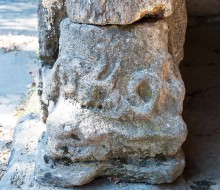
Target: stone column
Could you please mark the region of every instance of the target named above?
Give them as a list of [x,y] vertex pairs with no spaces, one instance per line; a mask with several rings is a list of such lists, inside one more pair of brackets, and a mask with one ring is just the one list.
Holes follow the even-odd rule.
[[[49,113],[46,124],[48,129],[39,143],[38,158],[36,165],[35,174],[37,181],[63,187],[80,186],[88,183],[98,177],[114,177],[123,182],[139,182],[155,184],[170,183],[180,176],[185,166],[184,156],[181,146],[185,140],[187,133],[186,126],[181,117],[184,94],[184,86],[179,72],[178,65],[183,56],[183,47],[186,24],[185,0],[111,0],[66,0],[66,12],[59,23],[59,30],[59,53],[58,57],[52,68],[44,72],[43,94],[45,103],[50,105]],[[40,27],[41,36],[47,36]]]

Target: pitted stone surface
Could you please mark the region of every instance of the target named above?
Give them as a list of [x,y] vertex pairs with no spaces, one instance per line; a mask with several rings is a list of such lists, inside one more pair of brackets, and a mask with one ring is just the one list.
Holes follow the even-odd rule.
[[[49,180],[50,172],[53,172],[50,179],[53,183],[49,186],[44,183],[37,183],[34,179],[34,172],[35,164],[37,169],[40,168],[39,166],[45,165],[45,158],[40,156],[44,156],[44,148],[45,144],[44,139],[40,139],[45,132],[45,125],[38,119],[40,119],[38,115],[30,114],[20,120],[17,125],[14,132],[13,137],[13,145],[8,168],[6,173],[0,181],[0,189],[3,190],[46,190],[64,190],[68,189],[75,190],[138,190],[144,190],[148,189],[155,190],[188,190],[187,185],[182,177],[172,184],[160,185],[152,185],[144,183],[123,183],[119,182],[117,178],[112,176],[108,180],[106,177],[104,178],[97,179],[87,185],[81,187],[67,188],[67,185],[62,184],[66,188],[54,186],[62,186],[55,177],[53,182],[52,180],[55,175],[59,176],[64,174],[70,172],[70,166],[64,166],[61,164],[56,163],[59,167],[63,167],[59,170],[53,170],[52,168],[47,168],[47,176]],[[176,160],[178,157],[177,155],[173,160],[167,158],[165,163],[169,163],[180,164],[184,163],[184,161]],[[164,169],[167,166],[161,165],[157,168],[160,168],[166,172],[168,168]],[[150,165],[153,161],[152,159],[145,163]],[[76,171],[70,173],[70,175],[76,174]],[[182,153],[179,154],[181,160]],[[49,164],[47,164],[47,167],[52,166]],[[153,177],[149,175],[150,178],[153,179]],[[39,162],[35,163],[36,159]],[[61,171],[63,173],[56,173]],[[36,153],[38,148],[38,154]],[[158,170],[153,170],[156,172]],[[80,168],[81,166],[77,167]]]
[[[99,26],[73,23],[70,19],[64,19],[61,24],[60,49],[59,57],[46,80],[44,92],[48,101],[53,101],[54,105],[49,114],[47,121],[47,127],[46,144],[44,152],[39,154],[45,160],[36,167],[36,175],[39,181],[45,181],[49,183],[55,183],[55,177],[62,186],[75,186],[85,184],[100,176],[117,175],[121,181],[159,183],[171,182],[179,176],[183,170],[185,163],[183,153],[178,153],[186,137],[186,127],[181,117],[182,103],[184,96],[184,86],[172,56],[168,53],[169,35],[168,25],[166,21],[149,22],[139,22],[129,26]],[[48,168],[51,163],[55,163],[53,170]],[[77,175],[69,175],[74,171]],[[64,165],[69,165],[63,171]]]
[[52,66],[53,64],[56,60],[58,56],[59,44],[59,36],[60,34],[59,29],[59,25],[62,20],[62,19],[66,17],[66,13],[65,0],[39,0],[38,3],[38,17],[39,37],[39,46],[40,44],[39,53],[40,59],[46,64],[48,64]]
[[110,0],[67,0],[66,2],[67,6],[67,10],[68,16],[73,22],[82,23],[95,24],[99,25],[114,24],[124,25],[131,24],[139,20],[144,17],[157,17],[161,18],[170,16],[175,9],[174,4],[175,1],[171,0],[131,0],[127,1],[115,0],[108,1]]
[[[116,157],[130,158],[134,155],[145,158],[146,157],[153,157],[159,154],[168,155],[175,155],[178,150],[185,139],[186,133],[184,124],[180,117],[175,117],[170,121],[161,118],[158,116],[153,117],[150,121],[143,121],[123,122],[105,119],[89,111],[81,110],[80,106],[65,102],[66,101],[60,101],[60,103],[48,119],[48,132],[49,136],[48,147],[48,155],[57,158],[67,156],[72,162],[83,161],[90,161],[114,159]],[[70,125],[71,131],[67,132],[64,129]],[[57,118],[55,124],[54,122],[55,118]]]
[[178,65],[183,58],[184,56],[183,46],[185,41],[185,36],[187,24],[187,16],[186,9],[185,0],[175,0],[174,5],[176,8],[173,14],[169,17],[165,19],[168,24],[169,30],[169,44],[168,46],[169,52],[173,57],[174,63],[176,63]]
[[45,90],[49,100],[58,100],[59,96],[69,98],[73,98],[80,102],[82,108],[88,108],[106,117],[125,120],[142,119],[148,119],[156,112],[162,112],[166,109],[169,109],[168,99],[172,99],[178,106],[170,110],[174,115],[180,114],[182,110],[182,101],[184,97],[184,87],[178,72],[174,73],[175,67],[167,47],[169,36],[167,24],[163,21],[148,23],[138,23],[132,26],[126,27],[111,26],[103,27],[89,25],[73,24],[68,18],[62,22],[61,28],[60,49],[60,56],[53,68],[51,74],[47,79],[48,83]]
[[[178,65],[183,56],[183,47],[186,24],[185,0],[132,0],[128,1],[74,0],[60,1],[40,1],[44,11],[43,15],[44,21],[40,27],[46,28],[40,41],[44,53],[48,53],[48,60],[41,56],[43,63],[52,62],[53,66],[51,70],[43,67],[42,72],[43,90],[42,99],[48,106],[47,131],[40,143],[38,149],[38,156],[40,160],[36,161],[35,176],[38,182],[64,187],[80,186],[88,183],[98,177],[114,177],[123,182],[142,182],[155,184],[170,183],[180,176],[185,166],[185,162],[181,147],[186,138],[187,130],[181,116],[182,110],[182,104],[185,92],[183,83],[179,72]],[[59,57],[57,50],[59,45]],[[51,36],[52,31],[56,32]]]
[[106,177],[112,176],[114,178],[118,180],[118,182],[147,182],[153,184],[158,184],[172,182],[179,176],[180,176],[184,168],[185,164],[184,154],[181,149],[175,156],[144,158],[146,159],[136,157],[124,158],[116,158],[111,160],[99,162],[98,161],[88,162],[78,162],[72,163],[66,158],[59,158],[55,159],[47,156],[47,153],[44,148],[47,143],[47,137],[44,135],[39,144],[38,150],[39,149],[37,157],[39,158],[38,162],[35,168],[35,173],[37,176],[36,180],[42,184],[46,183],[52,184],[59,187],[65,187],[80,186],[88,183],[92,181],[99,176]]

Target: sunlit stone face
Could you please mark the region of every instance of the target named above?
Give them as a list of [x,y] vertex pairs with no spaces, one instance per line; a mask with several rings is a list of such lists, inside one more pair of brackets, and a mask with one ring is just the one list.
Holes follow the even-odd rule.
[[185,90],[177,65],[182,58],[183,43],[186,23],[185,17],[185,4],[183,0],[128,0],[123,1],[115,0],[111,1],[91,0],[66,0],[67,17],[59,25],[59,55],[51,70],[45,71],[43,90],[43,95],[46,102],[50,102],[50,108],[47,120],[47,131],[39,145],[39,155],[40,159],[36,164],[36,177],[38,181],[65,187],[84,185],[101,176],[116,176],[120,181],[129,182],[140,182],[157,184],[172,182],[181,174],[185,165],[184,155],[181,149],[181,145],[185,141],[187,130],[181,116],[182,106]]
[[[123,181],[134,181],[141,182],[148,181],[152,183],[163,183],[166,179],[160,177],[164,171],[162,165],[170,163],[168,181],[173,181],[173,172],[177,173],[181,172],[184,166],[184,155],[178,151],[186,136],[186,129],[181,117],[182,105],[184,94],[184,88],[183,83],[174,69],[173,57],[168,53],[168,28],[166,22],[162,21],[148,23],[144,22],[137,23],[132,26],[111,26],[105,27],[73,23],[69,19],[65,19],[61,24],[60,50],[59,57],[46,81],[46,93],[48,100],[56,101],[55,108],[50,112],[47,122],[47,132],[48,136],[45,156],[50,160],[61,166],[64,160],[64,165],[68,160],[68,165],[77,172],[81,172],[76,167],[86,173],[78,175],[81,184],[85,184],[96,177],[116,174]],[[137,167],[144,170],[150,167],[149,157],[158,163],[155,170],[157,178],[150,178],[148,172],[138,174],[137,170],[128,169],[134,167],[134,163],[146,162],[146,165]],[[170,157],[165,161],[160,161],[155,158],[158,154]],[[92,163],[85,167],[84,162]],[[125,166],[120,165],[125,161]]]
[[131,24],[139,20],[144,17],[154,17],[161,18],[170,16],[173,12],[175,8],[174,7],[174,0],[67,0],[66,2],[67,6],[67,10],[68,16],[73,22],[82,23],[94,24],[99,25],[116,24],[123,25]]
[[[64,97],[75,99],[80,104],[82,109],[88,109],[106,117],[110,118],[126,120],[143,119],[149,119],[156,112],[160,112],[160,106],[166,99],[172,99],[178,104],[178,100],[183,98],[184,92],[182,81],[176,78],[172,66],[173,62],[171,56],[167,51],[168,32],[166,23],[162,21],[154,23],[140,23],[136,24],[132,27],[121,27],[111,26],[103,28],[98,26],[73,24],[66,20],[62,26],[60,43],[61,47],[60,56],[55,65],[51,77],[51,84],[47,85],[47,94],[50,99],[57,99],[59,94]],[[181,106],[178,106],[172,112],[181,113]],[[56,74],[57,76],[55,85],[53,78]],[[60,93],[56,92],[59,88]]]

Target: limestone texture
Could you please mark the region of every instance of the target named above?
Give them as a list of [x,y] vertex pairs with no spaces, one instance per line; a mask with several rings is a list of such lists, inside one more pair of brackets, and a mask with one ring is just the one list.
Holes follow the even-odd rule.
[[47,123],[47,133],[39,146],[39,156],[42,160],[37,162],[35,173],[37,181],[41,183],[48,183],[58,186],[67,187],[84,185],[101,176],[116,176],[121,182],[145,182],[155,184],[165,183],[174,181],[182,172],[185,165],[184,156],[181,150],[181,145],[185,141],[187,130],[181,116],[184,93],[184,87],[177,65],[174,61],[175,56],[169,53],[170,34],[169,22],[163,20],[150,22],[146,19],[128,26],[111,25],[107,26],[100,26],[74,23],[68,18],[62,21],[60,27],[60,46],[59,57],[44,82],[44,94],[51,106]]
[[39,55],[44,64],[52,66],[58,57],[59,47],[59,37],[60,33],[59,29],[59,25],[62,19],[66,17],[66,13],[65,0],[39,0],[38,3],[38,17],[39,37]]
[[[175,10],[172,16],[165,18],[166,22],[168,23],[169,33],[169,41],[168,50],[171,55],[172,55],[174,63],[178,65],[180,63],[184,56],[184,53],[183,46],[185,42],[185,36],[187,24],[187,14],[185,0],[175,0],[174,4]],[[177,67],[176,69],[178,73],[179,68]]]
[[184,154],[181,147],[186,138],[187,132],[186,126],[181,116],[185,91],[183,82],[180,75],[178,65],[183,57],[183,46],[185,38],[186,20],[185,0],[136,0],[122,1],[114,0],[110,1],[102,0],[50,0],[48,1],[40,1],[39,11],[40,17],[40,42],[42,67],[40,71],[40,100],[42,104],[47,130],[39,142],[35,171],[35,178],[39,184],[47,184],[60,187],[72,187],[85,185],[99,177],[113,178],[120,182],[160,184],[172,182],[180,176],[185,166]]
[[139,20],[144,17],[156,17],[161,18],[170,16],[173,12],[175,8],[173,3],[176,1],[170,0],[132,0],[126,1],[114,0],[108,1],[110,0],[67,0],[66,2],[67,6],[67,10],[68,16],[73,22],[82,23],[102,25],[113,24],[125,25],[134,23],[134,22]]

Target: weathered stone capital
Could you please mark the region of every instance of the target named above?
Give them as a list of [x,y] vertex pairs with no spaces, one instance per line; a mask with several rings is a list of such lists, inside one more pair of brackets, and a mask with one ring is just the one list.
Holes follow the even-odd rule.
[[60,22],[56,22],[56,27],[59,31],[59,51],[58,58],[54,64],[52,69],[45,72],[43,90],[43,96],[49,104],[47,123],[47,131],[39,145],[39,155],[40,159],[36,165],[36,179],[42,183],[48,183],[58,186],[67,187],[83,185],[98,177],[116,176],[120,181],[129,182],[143,182],[156,184],[173,182],[182,172],[185,165],[184,155],[181,150],[182,143],[186,140],[187,131],[186,126],[181,116],[185,91],[183,82],[179,73],[178,64],[183,56],[183,47],[186,24],[185,0],[70,0],[66,1],[67,17]]

